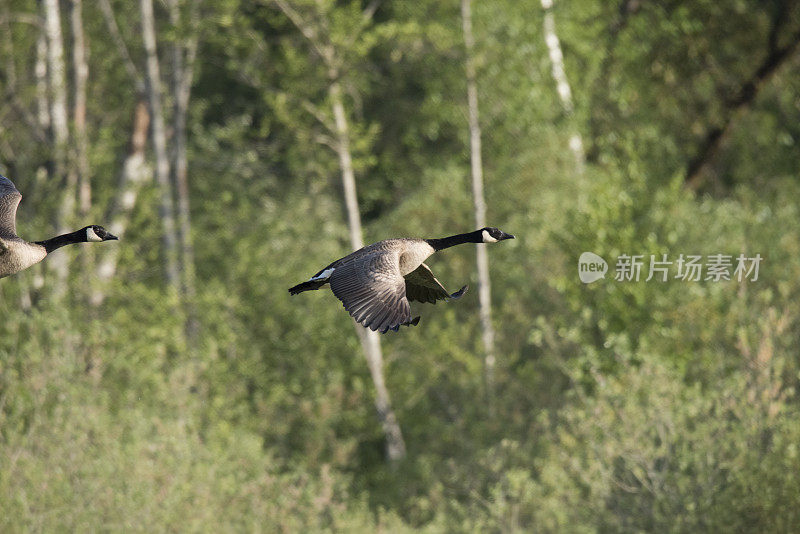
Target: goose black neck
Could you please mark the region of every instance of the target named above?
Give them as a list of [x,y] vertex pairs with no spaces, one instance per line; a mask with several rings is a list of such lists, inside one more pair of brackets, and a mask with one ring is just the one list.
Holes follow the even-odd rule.
[[457,245],[467,243],[482,243],[483,241],[480,229],[469,233],[460,234],[438,239],[427,239],[426,242],[432,246],[437,251],[442,250]]
[[84,228],[71,233],[61,235],[42,241],[36,242],[36,244],[43,246],[48,254],[53,251],[66,245],[84,242],[87,242],[86,232]]

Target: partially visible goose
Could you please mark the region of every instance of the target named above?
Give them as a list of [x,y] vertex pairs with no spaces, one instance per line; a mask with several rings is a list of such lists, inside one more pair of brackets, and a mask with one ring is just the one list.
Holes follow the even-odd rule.
[[475,231],[438,239],[419,239],[405,238],[384,240],[358,250],[330,264],[308,280],[289,289],[291,296],[309,290],[316,290],[329,283],[335,296],[341,300],[345,308],[357,322],[374,331],[385,333],[390,329],[397,331],[401,325],[417,325],[419,316],[412,320],[409,301],[434,303],[439,300],[460,298],[467,289],[466,285],[453,294],[449,294],[423,261],[436,252],[462,243],[491,243],[515,237],[493,227],[487,227]]
[[105,230],[102,226],[94,225],[85,227],[72,233],[61,235],[40,242],[27,242],[16,235],[16,212],[22,196],[11,181],[0,174],[0,278],[14,274],[31,266],[41,261],[52,251],[69,244],[85,242],[96,242],[119,239]]

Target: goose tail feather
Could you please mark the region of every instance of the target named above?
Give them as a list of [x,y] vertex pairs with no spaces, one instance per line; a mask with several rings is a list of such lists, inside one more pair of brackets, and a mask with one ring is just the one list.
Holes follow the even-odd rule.
[[301,293],[305,291],[316,290],[325,285],[329,281],[326,279],[322,280],[310,280],[299,284],[288,289],[290,295],[295,295]]

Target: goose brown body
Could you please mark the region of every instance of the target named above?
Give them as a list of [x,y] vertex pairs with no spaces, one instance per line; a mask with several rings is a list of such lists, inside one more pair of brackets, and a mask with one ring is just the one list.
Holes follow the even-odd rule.
[[16,215],[18,206],[22,198],[21,194],[10,179],[0,175],[0,279],[28,268],[41,261],[52,251],[65,245],[69,244],[92,241],[116,240],[117,238],[100,226],[92,225],[68,234],[61,235],[39,242],[28,242],[16,235]]
[[11,275],[28,268],[43,260],[47,254],[46,250],[43,246],[26,242],[18,237],[12,238],[5,236],[0,236],[0,278]]

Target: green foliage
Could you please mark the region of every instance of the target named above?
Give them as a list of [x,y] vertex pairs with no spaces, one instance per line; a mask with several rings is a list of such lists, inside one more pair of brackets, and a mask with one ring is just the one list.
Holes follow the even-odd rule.
[[[800,251],[796,53],[759,84],[756,98],[734,111],[731,99],[775,47],[787,46],[800,26],[793,2],[556,2],[553,9],[576,109],[566,113],[554,88],[539,1],[473,2],[488,221],[518,236],[489,249],[498,361],[491,407],[484,383],[474,249],[459,246],[428,262],[446,288],[472,287],[459,302],[420,306],[421,325],[382,337],[387,381],[409,456],[395,465],[386,464],[382,431],[374,414],[373,385],[350,319],[328,290],[290,298],[285,290],[349,250],[329,89],[332,80],[341,84],[367,242],[394,236],[442,236],[471,229],[474,220],[469,174],[463,42],[458,4],[434,1],[380,2],[371,18],[362,18],[369,1],[289,2],[336,52],[333,70],[275,3],[226,0],[201,5],[199,50],[189,115],[189,169],[197,283],[198,335],[188,338],[179,296],[165,289],[157,190],[142,187],[121,242],[118,268],[100,306],[89,304],[97,248],[61,250],[73,264],[65,297],[56,297],[51,274],[41,265],[0,282],[0,531],[529,532],[790,532],[798,522],[798,337],[800,333]],[[54,150],[37,135],[35,59],[37,3],[15,0],[0,8],[1,172],[13,179],[25,195],[17,222],[23,237],[51,235],[61,184],[47,178]],[[88,121],[94,223],[108,218],[129,141],[137,94],[101,11],[83,3],[90,62]],[[757,282],[614,282],[615,259],[622,254],[667,255],[759,253],[764,258]],[[707,135],[730,119],[732,125],[708,167],[709,187],[699,194],[684,187],[685,171]],[[143,58],[137,2],[111,1],[122,38],[138,66]],[[171,74],[170,44],[192,29],[172,27],[163,5],[156,2],[159,47],[165,79]],[[610,263],[606,279],[586,286],[578,280],[576,262],[582,251],[596,252]],[[567,143],[578,130],[588,151],[585,170],[579,173]]]

